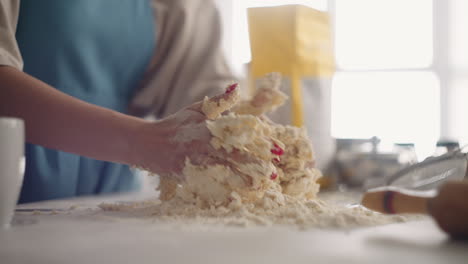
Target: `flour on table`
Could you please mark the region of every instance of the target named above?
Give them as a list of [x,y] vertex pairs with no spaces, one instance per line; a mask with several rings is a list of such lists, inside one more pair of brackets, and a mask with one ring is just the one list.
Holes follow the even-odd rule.
[[[167,178],[161,178],[160,187],[161,194],[160,201],[121,205],[100,205],[103,210],[140,211],[144,215],[161,221],[244,226],[281,224],[298,226],[302,228],[317,227],[347,227],[372,225],[403,221],[402,217],[390,217],[371,212],[362,208],[347,208],[333,206],[318,199],[317,194],[319,190],[317,179],[321,177],[321,172],[314,167],[314,155],[312,145],[304,128],[276,124],[260,115],[273,110],[285,102],[287,97],[279,90],[281,80],[279,74],[271,74],[266,76],[251,99],[239,102],[238,89],[234,90],[235,94],[228,99],[215,102],[209,99],[204,100],[202,110],[208,117],[206,124],[212,135],[211,145],[216,149],[222,149],[229,153],[235,152],[255,157],[254,161],[237,162],[232,160],[229,167],[223,164],[211,165],[195,165],[187,158],[183,171],[186,181],[179,184]],[[220,105],[222,109],[231,109],[231,113],[222,115],[218,110]]]
[[305,230],[313,228],[344,229],[373,226],[403,222],[413,219],[420,219],[413,216],[385,215],[370,211],[362,207],[347,207],[326,202],[319,199],[303,200],[298,200],[290,196],[284,196],[285,200],[281,205],[276,202],[267,205],[241,204],[232,204],[227,207],[221,206],[217,207],[213,206],[205,208],[201,208],[195,204],[191,204],[176,196],[168,201],[152,200],[139,202],[116,204],[101,204],[100,208],[111,214],[115,213],[117,216],[132,217],[143,220],[147,219],[154,223],[158,223],[184,229],[196,229],[212,227],[238,227],[247,228],[256,227],[287,226]]

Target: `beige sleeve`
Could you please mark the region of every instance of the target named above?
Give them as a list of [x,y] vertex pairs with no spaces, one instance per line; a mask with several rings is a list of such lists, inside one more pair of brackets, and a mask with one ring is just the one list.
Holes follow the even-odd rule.
[[15,34],[18,20],[20,0],[0,0],[0,65],[6,65],[14,67],[20,70],[23,68],[23,63],[16,39]]
[[213,95],[223,90],[227,84],[235,79],[225,60],[221,43],[222,34],[220,17],[215,3],[211,0],[153,0],[157,27],[157,45],[154,56],[141,88],[133,99],[130,106],[130,113],[137,115],[153,114],[159,118],[166,116],[196,101],[203,99],[205,95]]

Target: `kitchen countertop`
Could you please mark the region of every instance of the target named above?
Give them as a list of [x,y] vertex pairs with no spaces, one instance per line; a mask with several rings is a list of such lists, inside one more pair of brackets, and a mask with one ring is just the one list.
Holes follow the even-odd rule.
[[110,216],[96,209],[100,202],[109,202],[143,200],[145,196],[132,194],[106,197],[96,197],[51,201],[21,205],[17,208],[49,208],[57,211],[39,212],[16,212],[12,229],[0,232],[0,263],[114,263],[296,263],[426,263],[468,263],[468,243],[463,241],[454,241],[439,230],[434,222],[428,218],[410,222],[367,228],[348,230],[332,230],[314,229],[303,231],[286,227],[274,227],[224,228],[208,227],[204,229],[179,229],[134,218]]

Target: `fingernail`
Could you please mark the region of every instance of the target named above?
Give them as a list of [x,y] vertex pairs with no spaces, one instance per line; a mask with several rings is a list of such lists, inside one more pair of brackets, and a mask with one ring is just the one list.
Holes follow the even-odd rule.
[[271,152],[272,154],[280,156],[284,154],[284,150],[275,143],[274,142],[274,147],[275,148],[271,149]]
[[272,179],[270,180],[275,180],[278,176],[278,174],[274,172],[273,172],[270,177]]
[[226,92],[224,93],[228,94],[232,92],[237,88],[238,84],[239,83],[235,83],[227,87]]
[[275,162],[276,163],[280,163],[280,158],[276,157],[272,159],[274,163]]

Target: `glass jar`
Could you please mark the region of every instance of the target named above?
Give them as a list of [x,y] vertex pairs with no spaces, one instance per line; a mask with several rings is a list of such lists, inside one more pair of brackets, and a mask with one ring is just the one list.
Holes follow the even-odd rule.
[[415,147],[414,143],[395,143],[394,146],[394,151],[398,156],[398,160],[402,167],[404,167],[418,162],[417,153],[416,155]]
[[439,156],[449,152],[452,152],[459,149],[460,147],[459,142],[455,140],[445,139],[439,139],[436,144],[436,148],[435,152],[433,156]]

